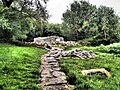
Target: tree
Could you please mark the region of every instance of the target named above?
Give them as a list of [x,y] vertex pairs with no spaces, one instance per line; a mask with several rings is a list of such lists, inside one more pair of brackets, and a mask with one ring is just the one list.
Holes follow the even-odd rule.
[[99,34],[97,38],[96,36],[96,39],[100,39],[100,41],[105,41],[102,43],[110,44],[108,43],[118,42],[119,40],[118,35],[117,31],[118,33],[117,29],[118,25],[117,27],[119,21],[119,17],[115,15],[115,13],[113,9],[109,7],[104,6],[100,6],[98,9],[97,15],[98,19],[97,23],[98,27],[98,32]]
[[[96,8],[96,6],[89,3],[90,2],[82,1],[75,1],[69,6],[71,7],[67,9],[65,13],[63,13],[63,24],[66,31],[65,32],[68,39],[73,40],[86,40],[90,41],[92,45],[95,44],[93,45],[105,44],[109,44],[114,42],[118,42],[120,40],[119,33],[120,30],[118,30],[119,17],[116,15],[115,14],[114,10],[111,8],[103,6],[101,6],[98,8]],[[67,34],[68,32],[69,34],[68,36]]]
[[41,37],[52,36],[63,36],[62,33],[62,27],[64,27],[60,24],[54,24],[44,23],[44,24],[41,28],[37,28],[37,30],[33,31],[35,30],[31,30],[27,35],[28,36],[27,40],[29,41],[33,41],[33,38],[37,37]]
[[[73,39],[73,40],[77,40],[86,38],[94,35],[96,33],[94,33],[96,28],[96,24],[92,22],[95,22],[96,20],[96,6],[93,5],[85,1],[78,1],[80,2],[74,1],[75,2],[70,5],[70,9],[68,8],[64,14],[63,12],[63,17],[64,25],[70,29],[70,31],[74,38]],[[92,32],[94,34],[88,34]],[[93,29],[95,30],[92,30]]]
[[[2,18],[4,19],[0,19],[0,21],[4,22],[4,20],[6,20],[7,26],[5,24],[6,28],[0,27],[1,32],[3,31],[7,31],[9,37],[9,35],[12,36],[8,39],[22,39],[26,38],[26,34],[31,30],[35,29],[37,26],[37,28],[41,28],[43,22],[45,22],[47,20],[48,16],[47,12],[46,7],[45,7],[41,4],[40,0],[13,0],[15,1],[11,3],[13,4],[8,8],[3,6],[1,0],[0,3],[0,14],[1,18]],[[5,39],[8,36],[4,35],[3,35]],[[1,26],[4,26],[4,23],[1,23]],[[44,0],[45,4],[47,0]],[[9,34],[8,32],[9,30]]]

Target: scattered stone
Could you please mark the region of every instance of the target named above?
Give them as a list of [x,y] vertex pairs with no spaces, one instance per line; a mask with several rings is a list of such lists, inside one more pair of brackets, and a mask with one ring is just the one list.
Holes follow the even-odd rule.
[[94,74],[101,73],[101,74],[107,76],[105,77],[110,77],[110,73],[106,70],[103,68],[99,69],[93,69],[87,70],[83,70],[80,72],[84,75]]
[[82,59],[93,58],[96,56],[95,53],[91,52],[93,51],[88,51],[77,49],[67,52],[69,51],[66,52],[63,52],[62,55],[64,57],[77,57]]

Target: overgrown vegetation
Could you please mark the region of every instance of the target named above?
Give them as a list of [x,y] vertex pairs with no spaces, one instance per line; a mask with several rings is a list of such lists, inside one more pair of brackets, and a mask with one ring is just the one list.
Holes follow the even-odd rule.
[[[62,58],[62,60],[60,60],[60,62],[62,69],[66,74],[68,76],[67,78],[70,84],[75,85],[75,90],[119,90],[120,86],[120,75],[119,71],[120,67],[119,68],[120,60],[120,52],[119,54],[120,43],[117,43],[113,44],[106,46],[103,45],[95,47],[80,46],[78,47],[70,47],[66,48],[66,50],[70,50],[74,48],[79,48],[85,50],[93,50],[97,55],[97,57],[93,59],[85,59],[85,60],[74,58]],[[110,72],[111,76],[110,78],[97,74],[91,75],[87,75],[85,76],[81,74],[81,70],[84,70],[95,69],[98,68],[104,68]]]
[[0,42],[0,89],[3,90],[40,90],[37,85],[39,81],[38,80],[40,76],[40,75],[38,71],[39,66],[40,68],[40,56],[45,53],[45,50],[43,49],[34,48],[30,47],[20,47],[12,45],[6,44],[1,44]]

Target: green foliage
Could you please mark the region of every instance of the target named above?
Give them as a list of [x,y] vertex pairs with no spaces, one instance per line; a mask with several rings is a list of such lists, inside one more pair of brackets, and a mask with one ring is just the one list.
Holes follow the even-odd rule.
[[[0,38],[8,40],[23,40],[27,38],[26,34],[30,31],[36,28],[41,28],[41,27],[43,23],[43,22],[47,20],[48,16],[46,9],[40,2],[39,0],[36,0],[36,4],[33,0],[15,0],[14,2],[9,8],[5,7],[4,6],[0,0],[0,36],[1,34]],[[46,2],[46,0],[43,1]]]
[[[119,90],[120,86],[120,75],[119,71],[120,57],[120,53],[117,53],[117,56],[116,53],[114,51],[119,50],[120,43],[117,43],[113,44],[106,46],[103,45],[95,47],[79,46],[81,47],[68,47],[67,50],[70,50],[74,48],[79,48],[85,50],[93,50],[97,55],[97,57],[92,59],[85,59],[85,60],[74,58],[62,58],[62,60],[60,60],[60,66],[61,66],[63,71],[65,72],[68,77],[68,82],[74,85],[75,85],[75,90]],[[87,75],[85,76],[81,74],[81,70],[84,70],[95,69],[98,68],[104,68],[110,72],[111,76],[110,78],[97,74],[91,75]],[[111,47],[115,47],[118,48],[112,52],[112,53],[105,50],[103,53],[103,49],[105,48],[107,48],[111,49]]]
[[[95,38],[97,42],[97,39],[100,39],[101,41],[101,43],[106,44],[106,43],[109,44],[114,42],[118,42],[119,40],[119,34],[117,33],[120,32],[120,30],[118,31],[117,28],[118,26],[117,25],[119,21],[118,15],[117,17],[114,13],[114,10],[111,8],[103,6],[100,6],[98,9],[97,16],[98,14],[98,23],[97,21],[98,25],[98,30],[99,36],[98,36]],[[105,42],[102,42],[103,41]]]
[[61,24],[52,24],[46,23],[43,28],[42,36],[61,36],[61,26],[62,28]]
[[40,56],[45,53],[45,50],[36,48],[22,47],[15,46],[7,44],[0,44],[0,89],[3,90],[25,90],[23,89],[28,90],[40,90],[37,85],[39,81],[38,80],[38,79],[40,75],[38,71],[38,69],[40,65]]
[[107,53],[120,54],[120,43],[114,43],[106,46],[102,45],[101,44],[99,48],[97,48],[98,50],[102,52]]
[[62,25],[60,24],[54,24],[44,23],[43,27],[42,25],[41,28],[37,28],[36,30],[32,30],[27,34],[28,38],[27,39],[28,41],[32,41],[33,39],[33,38],[37,37],[41,37],[52,36],[63,36],[62,33]]
[[66,35],[68,39],[73,40],[80,40],[91,39],[90,43],[93,45],[108,44],[112,43],[117,42],[120,40],[120,28],[118,28],[119,26],[119,17],[115,15],[115,13],[113,9],[105,6],[101,6],[98,8],[96,8],[96,6],[89,3],[90,2],[82,1],[75,1],[69,6],[71,7],[67,9],[65,13],[63,13],[63,20],[64,30],[67,30],[63,33],[67,34],[68,33],[70,35]]
[[73,40],[77,40],[87,38],[92,36],[95,35],[96,29],[97,31],[96,23],[92,23],[95,22],[96,22],[96,10],[97,12],[96,6],[93,5],[85,1],[79,1],[81,2],[73,1],[75,2],[70,5],[70,10],[69,7],[63,15],[63,21],[65,22],[63,22],[66,26],[73,37]]

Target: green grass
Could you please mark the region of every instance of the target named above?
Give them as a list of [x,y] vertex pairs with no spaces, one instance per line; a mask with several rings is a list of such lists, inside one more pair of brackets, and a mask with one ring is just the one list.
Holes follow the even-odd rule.
[[[95,47],[79,46],[81,47],[70,47],[66,48],[66,50],[70,50],[75,48],[79,48],[84,50],[93,50],[97,55],[97,57],[93,59],[83,59],[85,60],[74,58],[62,58],[60,61],[60,66],[61,66],[63,71],[66,73],[69,83],[75,85],[75,90],[120,90],[120,53],[118,53],[118,50],[116,55],[116,50],[112,51],[114,52],[108,52],[110,51],[114,48],[111,47],[115,47],[115,49],[119,50],[120,43],[116,44],[114,44],[106,46],[103,45]],[[110,72],[111,76],[110,78],[96,74],[94,75],[88,75],[84,76],[81,74],[81,70],[95,69],[97,68],[105,68]]]
[[7,44],[1,44],[0,42],[0,90],[39,90],[41,89],[37,87],[38,80],[40,75],[38,71],[38,69],[40,66],[40,56],[45,53],[45,50],[43,49],[34,48],[30,47],[20,47]]

